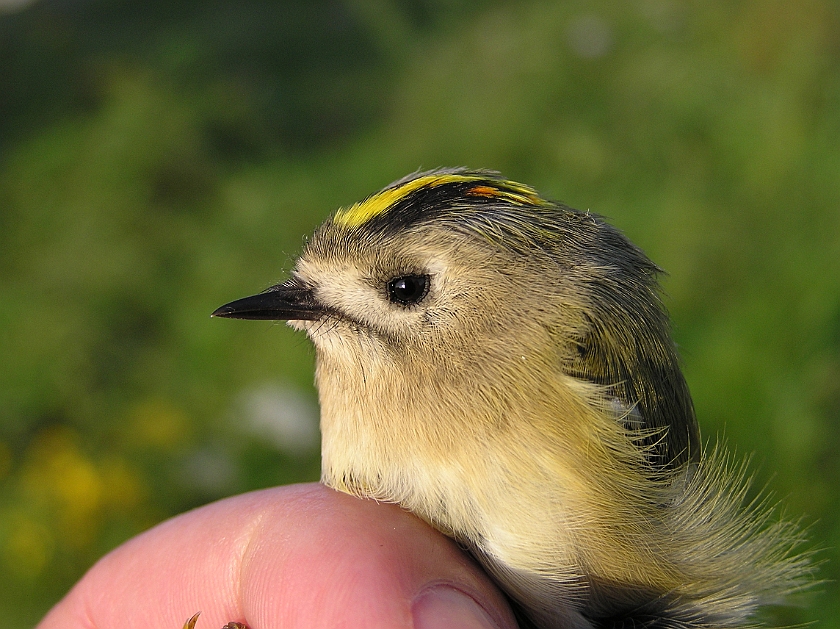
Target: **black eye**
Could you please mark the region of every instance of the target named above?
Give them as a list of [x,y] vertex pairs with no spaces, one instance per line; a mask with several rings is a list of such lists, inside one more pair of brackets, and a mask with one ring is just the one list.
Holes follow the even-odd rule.
[[429,275],[407,275],[394,278],[389,281],[387,285],[388,295],[391,302],[403,305],[410,305],[415,304],[422,300],[428,292],[429,280]]

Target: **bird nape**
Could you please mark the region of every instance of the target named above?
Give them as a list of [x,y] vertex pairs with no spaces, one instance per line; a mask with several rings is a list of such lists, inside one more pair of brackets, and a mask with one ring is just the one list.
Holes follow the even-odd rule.
[[488,171],[444,169],[409,175],[350,207],[339,210],[318,229],[307,244],[288,281],[217,309],[215,317],[285,320],[308,335],[315,345],[322,432],[322,481],[330,487],[361,497],[397,503],[467,547],[514,603],[523,626],[540,628],[720,628],[754,626],[762,606],[780,604],[810,583],[811,570],[797,525],[774,517],[772,507],[745,500],[749,485],[744,466],[733,462],[721,446],[705,451],[657,285],[658,268],[617,229],[598,216],[543,199],[535,190]]

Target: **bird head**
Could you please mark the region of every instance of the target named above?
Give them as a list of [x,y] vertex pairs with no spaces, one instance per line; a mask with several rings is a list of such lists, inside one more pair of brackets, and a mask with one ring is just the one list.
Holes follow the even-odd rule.
[[[545,200],[528,186],[509,181],[492,172],[451,169],[412,174],[354,205],[338,210],[309,240],[288,281],[219,308],[213,315],[232,318],[288,320],[294,328],[305,330],[315,344],[324,429],[337,422],[363,440],[365,418],[348,419],[355,408],[394,429],[405,423],[407,430],[442,442],[452,435],[494,429],[538,398],[558,411],[555,420],[562,430],[562,407],[584,404],[610,408],[647,449],[652,465],[674,467],[698,456],[700,450],[697,423],[658,292],[658,268],[619,231],[597,216]],[[545,401],[545,395],[558,397],[557,386],[548,387],[546,379],[565,381],[557,400]],[[445,418],[449,430],[436,426],[434,418]]]

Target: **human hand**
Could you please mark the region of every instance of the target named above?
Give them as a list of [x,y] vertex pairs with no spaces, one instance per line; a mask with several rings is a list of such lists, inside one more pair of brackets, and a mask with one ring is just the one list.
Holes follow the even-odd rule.
[[273,627],[312,629],[339,627],[349,629],[408,628],[512,629],[517,626],[506,600],[473,561],[456,544],[398,506],[353,498],[315,483],[274,488],[225,499],[173,518],[123,544],[97,563],[39,625],[36,629],[149,629],[180,629],[186,619],[199,610],[203,613],[195,629],[218,629],[229,621],[244,622],[252,629]]

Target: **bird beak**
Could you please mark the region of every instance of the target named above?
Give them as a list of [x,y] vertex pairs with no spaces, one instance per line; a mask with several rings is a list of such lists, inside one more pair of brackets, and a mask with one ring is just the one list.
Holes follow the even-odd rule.
[[255,320],[307,320],[316,321],[322,318],[326,313],[325,308],[315,300],[312,290],[303,286],[293,278],[283,283],[273,286],[258,294],[240,299],[223,305],[211,314],[212,317],[218,317]]

